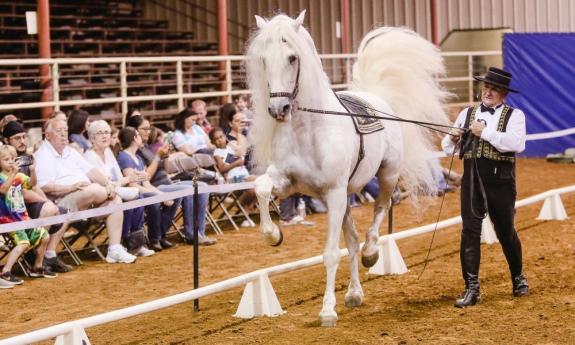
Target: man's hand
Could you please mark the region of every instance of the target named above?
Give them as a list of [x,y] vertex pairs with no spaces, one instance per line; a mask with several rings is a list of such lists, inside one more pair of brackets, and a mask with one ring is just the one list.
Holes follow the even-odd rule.
[[485,127],[486,127],[485,123],[484,123],[480,121],[473,121],[473,122],[470,127],[471,132],[476,136],[479,137],[481,137],[482,132]]
[[464,132],[463,129],[459,128],[452,128],[449,132],[450,138],[452,142],[456,144],[457,143],[461,140],[461,136],[462,136]]

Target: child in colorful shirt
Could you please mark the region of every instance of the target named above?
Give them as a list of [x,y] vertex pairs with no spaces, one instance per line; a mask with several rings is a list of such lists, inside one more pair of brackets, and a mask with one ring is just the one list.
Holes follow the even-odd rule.
[[[16,162],[17,153],[13,146],[5,145],[0,147],[0,224],[23,221],[30,219],[27,212],[22,193],[22,189],[32,189],[30,178],[26,175],[18,172],[19,168]],[[15,285],[22,284],[22,280],[14,276],[11,272],[12,267],[17,261],[20,256],[30,249],[36,248],[36,257],[33,268],[29,275],[32,277],[40,277],[53,278],[57,275],[43,267],[43,260],[45,251],[49,240],[49,236],[47,230],[42,227],[20,230],[10,233],[9,236],[14,245],[1,272],[0,278]]]

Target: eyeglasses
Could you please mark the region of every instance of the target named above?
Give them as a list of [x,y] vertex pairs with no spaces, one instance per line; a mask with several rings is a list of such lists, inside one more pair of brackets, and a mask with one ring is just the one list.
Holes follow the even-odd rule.
[[106,136],[111,135],[111,131],[99,131],[94,134],[97,136]]

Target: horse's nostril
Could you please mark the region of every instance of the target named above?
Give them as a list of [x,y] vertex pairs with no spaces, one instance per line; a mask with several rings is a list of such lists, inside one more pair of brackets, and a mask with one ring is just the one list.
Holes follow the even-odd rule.
[[270,115],[274,118],[276,118],[277,115],[273,112],[271,107],[268,107],[268,111]]
[[288,113],[290,111],[291,107],[291,105],[289,104],[285,104],[287,105],[284,105],[283,109],[283,113],[284,115]]

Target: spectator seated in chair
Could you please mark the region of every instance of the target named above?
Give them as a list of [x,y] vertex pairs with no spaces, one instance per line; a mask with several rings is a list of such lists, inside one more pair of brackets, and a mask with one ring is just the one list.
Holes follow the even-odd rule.
[[78,150],[82,154],[91,147],[91,143],[86,136],[87,127],[88,128],[90,123],[89,119],[89,115],[86,111],[79,109],[81,110],[73,110],[67,120],[69,131],[69,136],[70,146]]
[[[15,222],[24,221],[29,219],[25,205],[22,190],[31,188],[30,178],[19,172],[19,168],[16,162],[16,150],[10,145],[0,146],[0,223],[5,224]],[[14,245],[2,270],[0,278],[10,284],[17,285],[22,284],[22,280],[14,276],[11,271],[13,266],[17,261],[19,257],[31,248],[37,248],[36,258],[32,269],[30,273],[31,277],[40,277],[53,278],[58,276],[43,266],[43,260],[45,251],[49,241],[49,236],[47,231],[42,227],[20,230],[10,233],[10,237]]]
[[[244,156],[237,154],[233,148],[228,144],[226,136],[221,128],[217,127],[212,130],[209,135],[213,145],[217,148],[214,152],[214,157],[218,171],[224,175],[227,183],[235,183],[247,181],[254,181],[257,177],[250,174],[247,168],[244,164]],[[257,200],[254,189],[250,189],[242,193],[239,201],[246,209],[247,213],[254,213],[257,209]],[[252,226],[251,222],[246,222],[244,225]]]
[[188,109],[185,109],[177,115],[175,122],[175,132],[172,139],[172,143],[176,150],[191,156],[196,153],[204,153],[213,154],[213,147],[210,142],[208,136],[201,127],[197,125],[198,118],[198,114]]
[[[64,208],[60,208],[47,198],[43,191],[36,184],[36,175],[35,170],[34,157],[28,153],[27,133],[24,128],[19,122],[14,121],[9,123],[4,127],[3,136],[6,144],[15,148],[19,165],[19,172],[30,177],[31,189],[26,189],[22,190],[23,195],[29,217],[33,219],[58,215],[68,211]],[[56,249],[68,227],[68,224],[56,224],[49,227],[48,231],[50,235],[49,243],[45,252],[44,265],[53,272],[64,273],[71,271],[72,267],[63,262],[56,254]]]
[[[72,211],[84,210],[89,208],[121,203],[120,197],[116,195],[115,186],[109,183],[108,179],[83,158],[78,152],[68,146],[68,128],[66,122],[52,118],[47,123],[45,130],[46,139],[35,154],[37,183],[47,196],[53,199],[57,205]],[[116,212],[106,216],[106,224],[109,240],[108,251],[106,261],[110,263],[133,263],[137,257],[128,253],[121,243],[123,212]]]
[[[136,128],[142,139],[143,145],[138,149],[137,154],[144,162],[146,171],[150,179],[150,183],[161,191],[166,192],[176,191],[193,187],[193,181],[172,181],[165,168],[167,159],[169,154],[169,144],[166,143],[155,152],[152,151],[148,142],[151,130],[150,122],[141,116],[132,116],[126,125]],[[175,200],[176,203],[181,202],[184,219],[184,230],[185,242],[189,244],[193,243],[193,210],[194,204],[193,195],[188,195],[179,200]],[[199,215],[198,219],[199,229],[199,243],[206,246],[215,244],[216,240],[212,239],[205,235],[205,223],[209,199],[209,193],[204,194],[199,194]],[[171,219],[167,219],[168,225],[171,223]],[[197,182],[201,185],[203,182]]]
[[207,115],[207,108],[206,103],[202,100],[198,100],[190,102],[188,107],[190,110],[198,115],[196,124],[202,128],[207,135],[212,131],[212,126],[206,117]]
[[[127,186],[140,180],[136,173],[124,176],[111,149],[111,129],[107,122],[102,120],[98,120],[91,123],[88,129],[88,136],[92,144],[90,149],[88,149],[84,155],[85,159],[92,164],[94,168],[98,169],[115,187],[116,193],[121,197],[123,201],[128,201],[136,199],[140,196],[139,189],[135,187],[129,187]],[[123,224],[122,229],[122,241],[130,252],[138,256],[152,256],[155,252],[146,247],[146,236],[144,230],[144,207],[138,207],[136,208],[124,210]]]
[[[145,169],[144,161],[137,155],[137,151],[143,146],[142,138],[136,129],[132,127],[127,127],[120,130],[119,135],[120,143],[123,149],[118,155],[117,159],[122,172],[126,176],[133,176],[137,179],[129,183],[130,187],[138,188],[142,197],[149,197],[164,193],[150,183],[148,174]],[[148,231],[150,242],[150,246],[154,251],[159,251],[173,247],[172,243],[168,241],[166,237],[171,221],[174,217],[179,206],[180,200],[167,200],[160,204],[153,204],[145,207],[147,216]]]

